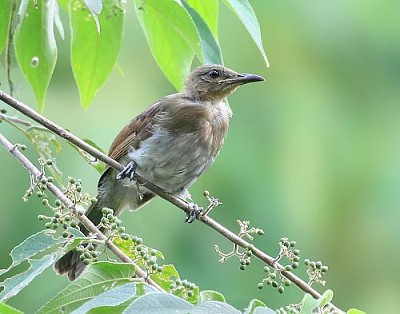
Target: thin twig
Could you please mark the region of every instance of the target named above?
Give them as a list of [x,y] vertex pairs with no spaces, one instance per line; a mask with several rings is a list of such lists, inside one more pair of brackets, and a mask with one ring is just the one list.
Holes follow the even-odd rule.
[[[103,162],[108,166],[114,168],[118,171],[122,171],[124,167],[119,163],[96,149],[79,138],[70,132],[64,129],[48,119],[42,116],[21,102],[1,91],[0,92],[0,99],[23,114],[49,129],[55,133]],[[281,270],[285,268],[274,260],[275,259],[241,238],[208,216],[202,216],[198,219],[210,227],[235,244],[243,248],[250,248],[254,255],[268,265],[282,271],[280,273],[302,290],[317,299],[321,297],[321,294],[311,287],[303,280],[291,272]],[[173,204],[187,213],[192,213],[193,205],[169,193],[152,183],[137,175],[137,181],[149,190],[164,199]],[[332,304],[332,308],[338,312],[342,311]]]
[[[144,271],[137,265],[124,253],[114,244],[110,241],[107,241],[108,239],[85,215],[75,215],[91,233],[96,235],[97,239],[104,241],[105,245],[120,258],[123,262],[133,264],[135,267],[135,272],[137,276],[160,291],[164,291],[158,284],[148,277],[147,273]],[[37,177],[45,178],[44,173],[37,168],[28,158],[18,150],[18,145],[14,145],[10,142],[0,133],[0,143],[23,165],[29,172],[32,176]],[[47,180],[46,181],[46,185],[48,190],[68,208],[74,213],[77,214],[76,208],[73,202],[56,186]]]

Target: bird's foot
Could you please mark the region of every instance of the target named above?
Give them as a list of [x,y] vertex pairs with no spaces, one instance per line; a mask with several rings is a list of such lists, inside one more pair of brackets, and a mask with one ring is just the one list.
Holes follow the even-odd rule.
[[187,214],[187,216],[185,220],[186,223],[192,223],[202,215],[203,209],[203,208],[198,206],[197,204],[193,203],[189,203],[191,207],[190,213],[189,211]]
[[132,181],[135,181],[136,179],[136,168],[137,166],[135,162],[133,160],[126,165],[122,171],[117,174],[116,179],[119,180],[126,178],[128,178]]

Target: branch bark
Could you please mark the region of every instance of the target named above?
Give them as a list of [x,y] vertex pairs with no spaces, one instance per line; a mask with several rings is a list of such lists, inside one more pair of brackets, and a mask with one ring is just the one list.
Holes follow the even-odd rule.
[[[112,159],[85,142],[70,132],[59,126],[53,122],[39,114],[21,102],[1,91],[0,92],[0,99],[26,116],[47,128],[56,134],[80,148],[99,160],[105,163],[107,166],[112,167],[119,171],[123,171],[123,165]],[[198,219],[219,233],[233,243],[243,248],[251,248],[253,255],[271,267],[281,270],[285,267],[274,261],[275,259],[229,230],[210,217],[206,215]],[[151,191],[181,209],[186,213],[190,213],[193,207],[193,205],[173,195],[166,192],[159,187],[141,177],[137,176],[138,181]],[[303,280],[291,272],[286,271],[282,271],[282,274],[300,289],[317,299],[321,297],[320,293],[310,286]],[[343,312],[332,304],[330,304],[334,311]]]

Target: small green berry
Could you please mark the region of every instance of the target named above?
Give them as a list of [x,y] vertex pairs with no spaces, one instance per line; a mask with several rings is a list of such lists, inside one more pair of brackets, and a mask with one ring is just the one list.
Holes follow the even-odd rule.
[[317,261],[315,265],[317,269],[321,269],[322,265],[322,262],[321,261]]
[[40,198],[43,197],[44,193],[43,195],[43,192],[39,191],[36,193],[36,196]]
[[261,283],[258,283],[257,287],[258,289],[262,289],[264,286],[264,284],[260,282]]
[[89,265],[90,263],[90,259],[84,259],[83,262],[84,265]]
[[294,255],[298,256],[300,254],[300,250],[298,249],[294,249],[293,252]]
[[269,273],[270,272],[270,268],[267,266],[266,266],[263,268],[264,272]]
[[51,183],[52,181],[53,183],[54,178],[50,176],[48,177],[47,178],[47,182]]
[[294,247],[296,245],[296,241],[291,241],[290,243],[290,247]]
[[294,269],[297,268],[298,268],[299,264],[298,262],[294,262],[293,261],[292,266]]
[[272,281],[272,285],[275,289],[276,288],[279,286],[277,281]]
[[243,271],[246,269],[246,265],[240,265],[240,270],[244,270]]
[[323,265],[321,268],[322,273],[323,272],[327,272],[328,270],[328,266]]
[[278,289],[278,291],[281,295],[284,291],[284,287],[283,286],[279,286]]
[[310,260],[309,259],[305,259],[304,262],[304,263],[306,266],[310,265]]
[[50,222],[47,222],[45,225],[45,228],[49,229],[53,227],[51,226],[54,225]]
[[190,291],[187,293],[187,294],[189,298],[193,297],[194,296],[194,292]]
[[64,238],[67,238],[69,235],[70,234],[66,231],[65,230],[62,234],[63,239]]
[[43,215],[38,215],[38,220],[42,221],[43,220],[45,219],[45,216]]
[[290,265],[286,265],[285,267],[285,271],[290,271],[294,268]]
[[47,159],[49,160],[46,160],[46,165],[51,166],[49,165],[53,165],[53,161],[51,159]]

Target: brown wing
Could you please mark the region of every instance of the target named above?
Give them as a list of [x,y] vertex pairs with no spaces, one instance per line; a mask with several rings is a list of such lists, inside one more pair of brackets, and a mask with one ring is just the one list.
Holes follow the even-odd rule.
[[162,114],[165,109],[165,105],[161,100],[151,106],[145,111],[129,122],[129,124],[124,127],[114,140],[110,148],[109,152],[109,156],[115,160],[119,160],[119,159],[127,154],[128,150],[132,147],[136,148],[140,147],[140,143],[144,140],[151,136],[153,129],[155,123],[158,115]]

